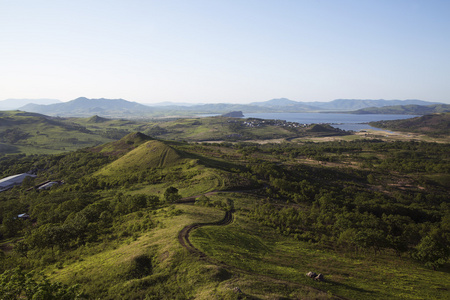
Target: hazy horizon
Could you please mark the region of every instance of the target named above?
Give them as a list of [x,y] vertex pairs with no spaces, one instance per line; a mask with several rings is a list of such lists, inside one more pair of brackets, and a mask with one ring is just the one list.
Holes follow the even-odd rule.
[[103,97],[95,98],[91,98],[82,96],[72,99],[68,100],[64,100],[48,98],[34,98],[36,99],[28,98],[12,98],[4,99],[0,100],[0,101],[21,100],[31,100],[29,101],[38,100],[46,100],[61,101],[61,103],[72,101],[80,98],[97,99],[101,99],[116,100],[120,99],[132,102],[148,105],[158,105],[166,103],[169,105],[184,104],[190,105],[219,104],[242,104],[244,105],[254,103],[266,102],[272,100],[281,99],[285,99],[302,103],[312,103],[316,102],[323,103],[331,102],[335,100],[355,100],[359,101],[372,100],[384,100],[388,101],[393,100],[398,100],[402,101],[411,100],[416,100],[432,102],[438,102],[446,104],[450,104],[446,102],[440,101],[430,101],[423,99],[351,99],[337,98],[329,100],[321,101],[314,101],[300,100],[290,99],[285,97],[281,97],[270,99],[252,101],[240,102],[194,102],[172,101],[148,102],[129,100],[131,99],[115,98],[107,98]]
[[283,97],[300,102],[327,102],[337,99],[417,99],[434,102],[450,103],[450,58],[450,40],[446,37],[450,28],[450,2],[442,0],[358,1],[300,1],[208,1],[204,0],[182,1],[72,1],[37,1],[25,0],[0,3],[0,67],[0,99],[47,98],[69,101],[79,97],[121,99],[148,104],[164,102],[189,103],[252,103]]

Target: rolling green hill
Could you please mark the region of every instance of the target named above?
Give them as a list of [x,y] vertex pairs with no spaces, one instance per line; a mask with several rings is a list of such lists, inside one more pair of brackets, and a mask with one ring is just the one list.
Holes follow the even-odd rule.
[[131,172],[136,172],[144,169],[163,168],[168,168],[180,162],[181,158],[175,150],[160,141],[155,140],[153,141],[149,141],[142,144],[136,148],[130,151],[115,161],[98,172],[99,175],[110,175],[119,176]]
[[[167,140],[196,142],[203,141],[228,141],[232,142],[239,141],[277,139],[288,139],[312,136],[338,136],[347,134],[342,131],[328,127],[324,130],[317,130],[312,126],[304,126],[300,124],[276,120],[246,119],[218,117],[153,120],[141,120],[109,119],[95,115],[88,118],[56,118],[34,113],[29,113],[18,111],[1,112],[0,119],[0,148],[3,154],[14,154],[23,153],[32,154],[65,152],[87,147],[97,146],[109,142],[119,140],[128,134],[138,131],[155,138]],[[114,151],[123,151],[113,145],[113,150],[107,150],[108,146],[101,146],[97,151],[109,152]],[[122,145],[125,150],[130,146]]]
[[[229,170],[242,168],[217,158],[213,159],[187,152],[179,147],[174,148],[170,143],[153,139],[141,133],[132,133],[118,141],[107,144],[102,147],[95,147],[90,150],[105,155],[116,157],[114,161],[98,170],[94,175],[95,179],[109,186],[125,184],[142,183],[134,189],[148,192],[159,190],[170,185],[177,187],[183,196],[187,197],[204,192],[209,192],[213,190],[229,189],[235,186],[244,187],[249,181],[244,178],[230,174]],[[150,183],[152,186],[145,185]]]
[[112,139],[98,135],[81,125],[71,121],[57,118],[53,118],[40,114],[17,111],[2,111],[0,114],[0,141],[2,148],[7,151],[1,153],[27,153],[31,154],[44,153],[55,153],[65,151],[72,151],[84,147],[102,144],[106,142],[112,141]]
[[441,113],[450,112],[450,105],[446,104],[434,104],[432,105],[401,105],[395,106],[375,107],[365,108],[357,110],[351,113],[358,114],[401,114],[422,115],[436,113]]
[[31,113],[20,111],[0,111],[0,147],[2,154],[16,154],[20,153],[33,154],[56,153],[72,151],[82,148],[95,146],[120,139],[131,132],[134,132],[136,127],[146,122],[141,123],[122,119],[118,120],[102,118],[96,115],[89,118],[66,118],[52,117],[36,113]]
[[136,133],[131,133],[127,135],[120,139],[120,140],[105,144],[92,148],[91,151],[98,152],[103,154],[108,155],[120,156],[132,150],[142,144],[152,139],[152,138],[146,135],[139,132],[134,132]]
[[420,133],[432,136],[450,136],[450,113],[439,113],[437,114],[432,114],[405,120],[382,121],[376,122],[371,122],[370,125],[375,127],[398,131],[411,132]]
[[297,123],[289,122],[278,120],[267,120],[251,118],[245,119],[220,117],[193,118],[180,119],[168,122],[147,124],[137,128],[146,134],[160,139],[182,141],[198,142],[201,141],[239,141],[258,140],[281,139],[288,139],[297,137],[320,136],[337,136],[349,134],[328,125],[309,125],[305,126]]

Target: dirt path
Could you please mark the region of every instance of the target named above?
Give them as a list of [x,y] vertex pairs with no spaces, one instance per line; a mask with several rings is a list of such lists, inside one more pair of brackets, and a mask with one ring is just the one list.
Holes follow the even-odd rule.
[[[178,236],[178,240],[182,246],[186,248],[190,252],[199,256],[204,259],[208,258],[207,255],[192,245],[189,239],[189,235],[191,231],[200,227],[205,226],[222,226],[230,224],[233,220],[232,210],[226,212],[224,218],[216,222],[202,223],[196,223],[186,226],[179,232]],[[206,259],[209,260],[211,259]]]
[[[309,288],[323,293],[327,293],[327,291],[307,285],[283,280],[260,274],[251,272],[237,267],[226,264],[225,262],[216,260],[208,256],[203,252],[194,246],[190,241],[189,236],[191,231],[204,226],[224,226],[228,225],[232,223],[234,218],[233,217],[234,209],[227,211],[222,219],[216,222],[200,223],[196,223],[186,226],[179,232],[178,236],[178,240],[181,245],[185,248],[192,254],[196,255],[206,262],[216,265],[229,270],[243,274],[250,275],[261,279],[268,280],[275,283],[282,284],[293,287],[299,286]],[[333,294],[332,299],[342,299],[347,300],[347,298],[341,297]],[[188,198],[182,199],[182,203],[187,203],[187,199],[193,198],[192,201],[194,201],[196,197],[190,197]],[[211,192],[207,194],[218,193],[216,192]]]
[[178,201],[179,204],[194,203],[196,199],[202,196],[207,196],[219,193],[220,192],[225,192],[223,191],[214,190],[214,191],[209,192],[194,196],[186,197],[179,200]]

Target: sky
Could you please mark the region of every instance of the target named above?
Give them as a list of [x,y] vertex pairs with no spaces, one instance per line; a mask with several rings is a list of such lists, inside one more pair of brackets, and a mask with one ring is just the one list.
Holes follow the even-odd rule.
[[175,102],[206,103],[247,103],[284,97],[297,101],[330,101],[336,99],[415,99],[450,103],[450,0],[194,0],[121,0],[76,0],[0,0],[0,100],[12,98],[23,99],[51,98],[67,101],[80,97],[122,99],[144,103]]

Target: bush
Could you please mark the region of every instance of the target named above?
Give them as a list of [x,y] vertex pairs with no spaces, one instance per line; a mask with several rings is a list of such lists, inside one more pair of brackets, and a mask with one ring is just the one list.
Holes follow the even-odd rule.
[[144,277],[152,274],[152,258],[145,254],[143,254],[138,256],[133,259],[129,268],[126,274],[127,279],[135,279]]

